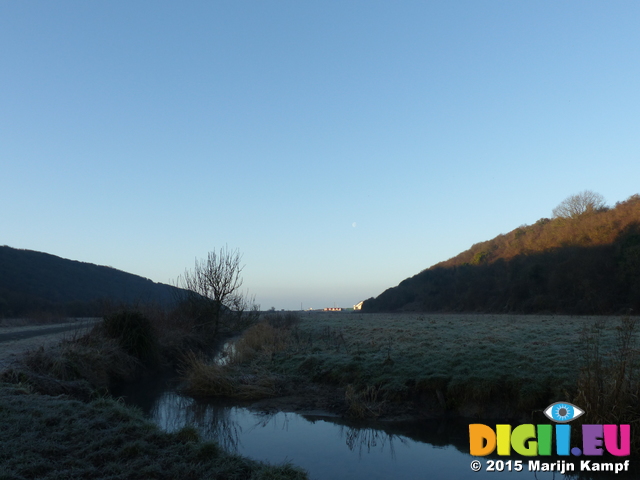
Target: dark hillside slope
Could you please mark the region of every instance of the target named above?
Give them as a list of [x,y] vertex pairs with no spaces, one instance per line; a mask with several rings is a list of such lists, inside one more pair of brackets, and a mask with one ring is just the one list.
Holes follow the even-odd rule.
[[154,282],[145,278],[108,267],[65,259],[52,255],[40,252],[16,249],[6,246],[0,246],[0,316],[17,316],[43,311],[76,315],[89,315],[96,314],[102,301],[106,300],[117,303],[151,302],[165,305],[173,301],[175,287]]
[[533,225],[520,227],[506,234],[475,245],[453,258],[435,265],[387,290],[377,297],[364,301],[363,311],[513,312],[518,313],[551,312],[585,314],[601,314],[640,311],[640,195],[635,195],[611,208],[590,212],[574,218],[541,219]]

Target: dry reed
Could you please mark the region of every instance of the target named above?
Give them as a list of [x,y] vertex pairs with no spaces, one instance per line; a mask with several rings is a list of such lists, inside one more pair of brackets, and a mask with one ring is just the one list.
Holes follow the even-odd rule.
[[242,374],[231,366],[207,362],[204,358],[192,353],[185,356],[181,370],[181,374],[185,385],[184,392],[192,396],[224,397],[241,399],[245,400],[256,399],[275,396],[277,392],[277,378],[263,373],[250,374]]
[[265,322],[261,322],[248,328],[242,336],[234,343],[234,348],[230,351],[229,360],[230,363],[239,364],[253,360],[258,355],[264,356],[269,358],[274,354],[283,351],[289,347],[291,334],[290,330],[286,329],[273,327],[270,323]]
[[347,416],[354,418],[363,418],[378,417],[382,412],[385,401],[379,398],[380,391],[379,387],[369,385],[359,390],[357,390],[352,384],[348,384],[345,390],[345,402],[347,406]]
[[[579,420],[584,423],[603,424],[640,424],[640,372],[638,368],[639,351],[635,347],[638,318],[624,317],[616,329],[616,346],[611,354],[603,354],[602,349],[602,332],[605,326],[603,321],[596,321],[591,329],[586,329],[582,332],[581,341],[583,348],[583,366],[577,384],[577,395],[573,401],[587,413]],[[640,448],[640,429],[635,427],[631,429],[633,433],[632,445]]]

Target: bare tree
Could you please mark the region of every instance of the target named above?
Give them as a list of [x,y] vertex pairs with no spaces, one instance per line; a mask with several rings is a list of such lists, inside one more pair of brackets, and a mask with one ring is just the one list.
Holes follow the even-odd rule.
[[195,265],[192,271],[186,269],[183,276],[178,278],[178,286],[185,291],[183,301],[189,312],[195,318],[197,327],[209,327],[215,336],[225,330],[241,329],[254,321],[259,313],[259,308],[255,303],[253,297],[248,297],[241,293],[240,289],[243,282],[241,274],[244,267],[241,263],[242,256],[237,249],[232,251],[226,246],[219,250],[210,252],[205,260],[195,260]]
[[561,202],[557,207],[553,209],[553,216],[556,218],[575,218],[586,213],[595,212],[606,208],[604,197],[598,193],[588,190],[570,196]]

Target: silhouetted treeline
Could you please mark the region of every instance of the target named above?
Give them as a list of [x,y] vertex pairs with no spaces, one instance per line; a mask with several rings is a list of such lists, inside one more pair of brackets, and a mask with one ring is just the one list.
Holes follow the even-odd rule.
[[166,305],[174,301],[176,288],[168,285],[157,283],[145,278],[108,267],[65,259],[52,255],[40,252],[16,249],[6,246],[0,246],[0,317],[12,317],[36,314],[43,312],[72,316],[88,316],[101,315],[107,304],[119,303],[151,303]]
[[640,195],[634,195],[625,201],[617,203],[614,208],[589,212],[574,218],[541,219],[533,225],[523,226],[491,240],[474,245],[468,250],[451,259],[433,266],[387,290],[377,297],[365,300],[362,311],[419,311],[549,313],[601,314],[640,311]]

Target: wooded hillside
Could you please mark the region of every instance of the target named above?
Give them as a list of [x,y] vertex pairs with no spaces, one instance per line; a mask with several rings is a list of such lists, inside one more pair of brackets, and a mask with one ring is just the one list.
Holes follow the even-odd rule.
[[17,249],[6,246],[0,246],[0,317],[20,316],[44,312],[75,316],[99,315],[102,303],[106,301],[114,303],[150,302],[166,304],[174,300],[175,287],[154,282],[145,278],[108,267],[65,259],[41,252]]
[[627,312],[631,309],[640,313],[640,195],[634,195],[625,201],[618,203],[612,208],[601,206],[552,218],[542,218],[532,225],[525,225],[491,240],[473,245],[470,249],[446,261],[437,264],[387,290],[377,297],[365,300],[362,311],[419,311],[549,313],[604,314]]

